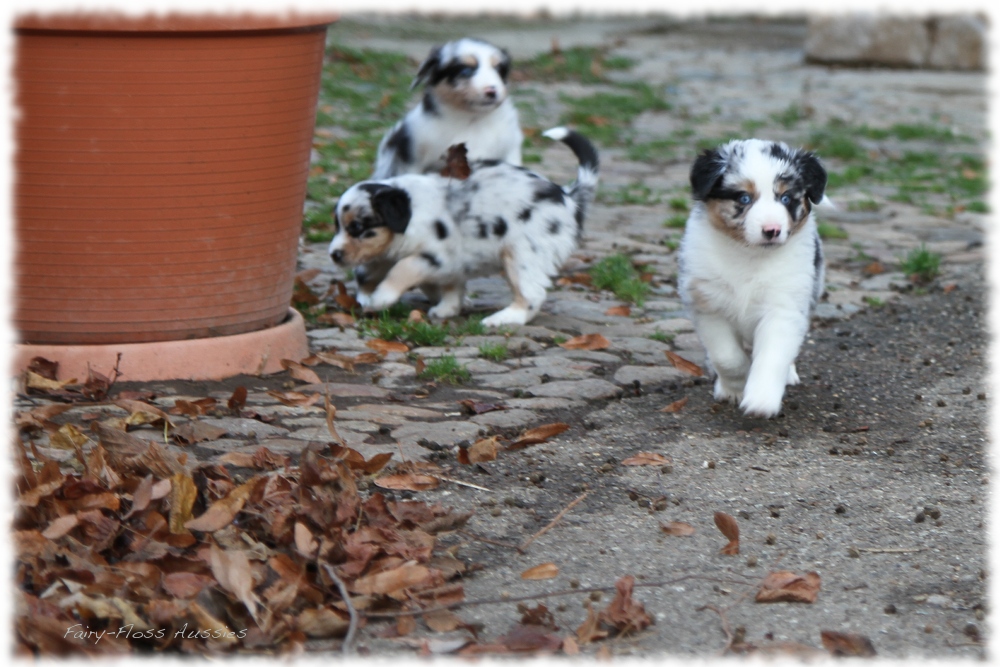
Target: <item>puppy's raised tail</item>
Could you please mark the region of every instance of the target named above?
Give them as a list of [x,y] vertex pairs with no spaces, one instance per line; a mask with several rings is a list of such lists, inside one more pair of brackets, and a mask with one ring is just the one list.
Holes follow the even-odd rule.
[[569,190],[569,194],[577,205],[577,222],[581,225],[587,209],[595,197],[598,182],[599,164],[599,159],[597,151],[591,142],[582,134],[564,127],[556,127],[543,132],[543,136],[562,142],[568,146],[576,156],[579,162],[577,180]]

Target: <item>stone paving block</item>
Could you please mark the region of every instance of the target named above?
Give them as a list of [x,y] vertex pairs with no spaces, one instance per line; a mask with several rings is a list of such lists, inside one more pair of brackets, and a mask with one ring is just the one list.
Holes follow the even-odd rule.
[[341,397],[341,398],[352,397],[386,398],[391,392],[387,389],[368,384],[352,384],[346,383],[328,382],[328,383],[304,385],[296,388],[297,391],[305,393],[312,392],[317,392],[325,395],[327,392],[332,397]]
[[585,405],[585,401],[559,397],[531,397],[527,398],[511,398],[504,401],[510,408],[524,409],[535,411],[540,411],[560,409],[573,409]]
[[392,431],[391,435],[397,442],[405,444],[416,444],[420,439],[435,442],[443,446],[450,447],[464,440],[473,440],[485,434],[486,430],[484,426],[468,421],[445,421],[441,422],[410,422],[398,427]]
[[558,381],[532,386],[525,390],[524,394],[530,397],[559,397],[574,400],[600,400],[620,397],[623,389],[605,380],[596,379]]
[[653,385],[668,382],[672,382],[689,378],[690,375],[672,366],[622,366],[615,373],[613,378],[614,382],[624,385],[631,385],[637,380],[643,385]]
[[539,418],[536,412],[526,409],[515,409],[502,410],[494,411],[470,417],[468,421],[484,426],[498,428],[515,428],[522,427],[537,422]]
[[202,423],[225,429],[227,434],[246,437],[255,436],[259,439],[287,435],[289,430],[282,427],[247,418],[226,417],[222,418],[201,418]]

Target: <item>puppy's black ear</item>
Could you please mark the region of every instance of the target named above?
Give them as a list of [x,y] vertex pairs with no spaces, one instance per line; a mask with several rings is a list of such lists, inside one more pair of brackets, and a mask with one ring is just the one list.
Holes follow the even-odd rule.
[[827,173],[817,157],[813,154],[808,152],[799,152],[796,157],[796,164],[798,169],[802,175],[806,188],[806,192],[809,199],[812,203],[817,204],[823,199],[825,189],[827,181]]
[[430,52],[428,56],[421,65],[416,76],[411,85],[411,90],[428,81],[432,73],[440,67],[441,63],[440,57],[441,57],[442,46],[436,46]]
[[726,166],[726,159],[718,149],[710,149],[702,152],[695,161],[692,167],[690,175],[690,181],[692,189],[692,194],[695,200],[703,201],[716,185],[724,173]]
[[499,49],[502,55],[501,59],[496,68],[499,75],[504,83],[507,83],[512,63],[511,57],[506,49]]
[[403,189],[392,187],[386,187],[375,192],[371,197],[371,203],[373,210],[381,219],[384,225],[391,231],[398,234],[405,232],[411,217],[411,206],[409,194]]

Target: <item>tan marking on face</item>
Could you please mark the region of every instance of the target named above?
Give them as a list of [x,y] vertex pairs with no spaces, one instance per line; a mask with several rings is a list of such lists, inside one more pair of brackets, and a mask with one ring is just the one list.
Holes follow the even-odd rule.
[[384,226],[370,229],[376,233],[369,238],[356,238],[348,235],[342,248],[344,262],[350,265],[356,265],[370,262],[382,256],[396,235]]
[[[792,219],[789,231],[789,236],[797,232],[805,223],[808,218],[811,211],[811,203],[805,195],[801,198],[799,210],[801,216],[797,219]],[[780,200],[781,196],[791,188],[785,183],[778,183],[775,193],[775,197]]]
[[495,69],[497,68],[501,61],[500,56],[495,54],[490,57],[490,62],[491,66]]
[[[709,220],[713,227],[741,244],[746,243],[745,230],[745,216],[753,202],[748,206],[743,208],[742,215],[737,216],[738,205],[735,201],[727,199],[712,199],[705,203]],[[755,202],[758,197],[757,189],[752,181],[745,181],[726,187],[730,189],[744,191],[750,194]]]

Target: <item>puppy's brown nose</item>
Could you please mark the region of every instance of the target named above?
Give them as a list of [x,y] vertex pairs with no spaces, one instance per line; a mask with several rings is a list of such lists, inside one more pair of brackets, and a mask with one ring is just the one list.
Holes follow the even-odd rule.
[[343,260],[343,251],[339,249],[331,252],[331,258],[335,263],[340,264]]
[[484,95],[487,99],[491,100],[495,100],[497,97],[497,91],[495,87],[489,87],[484,90]]

